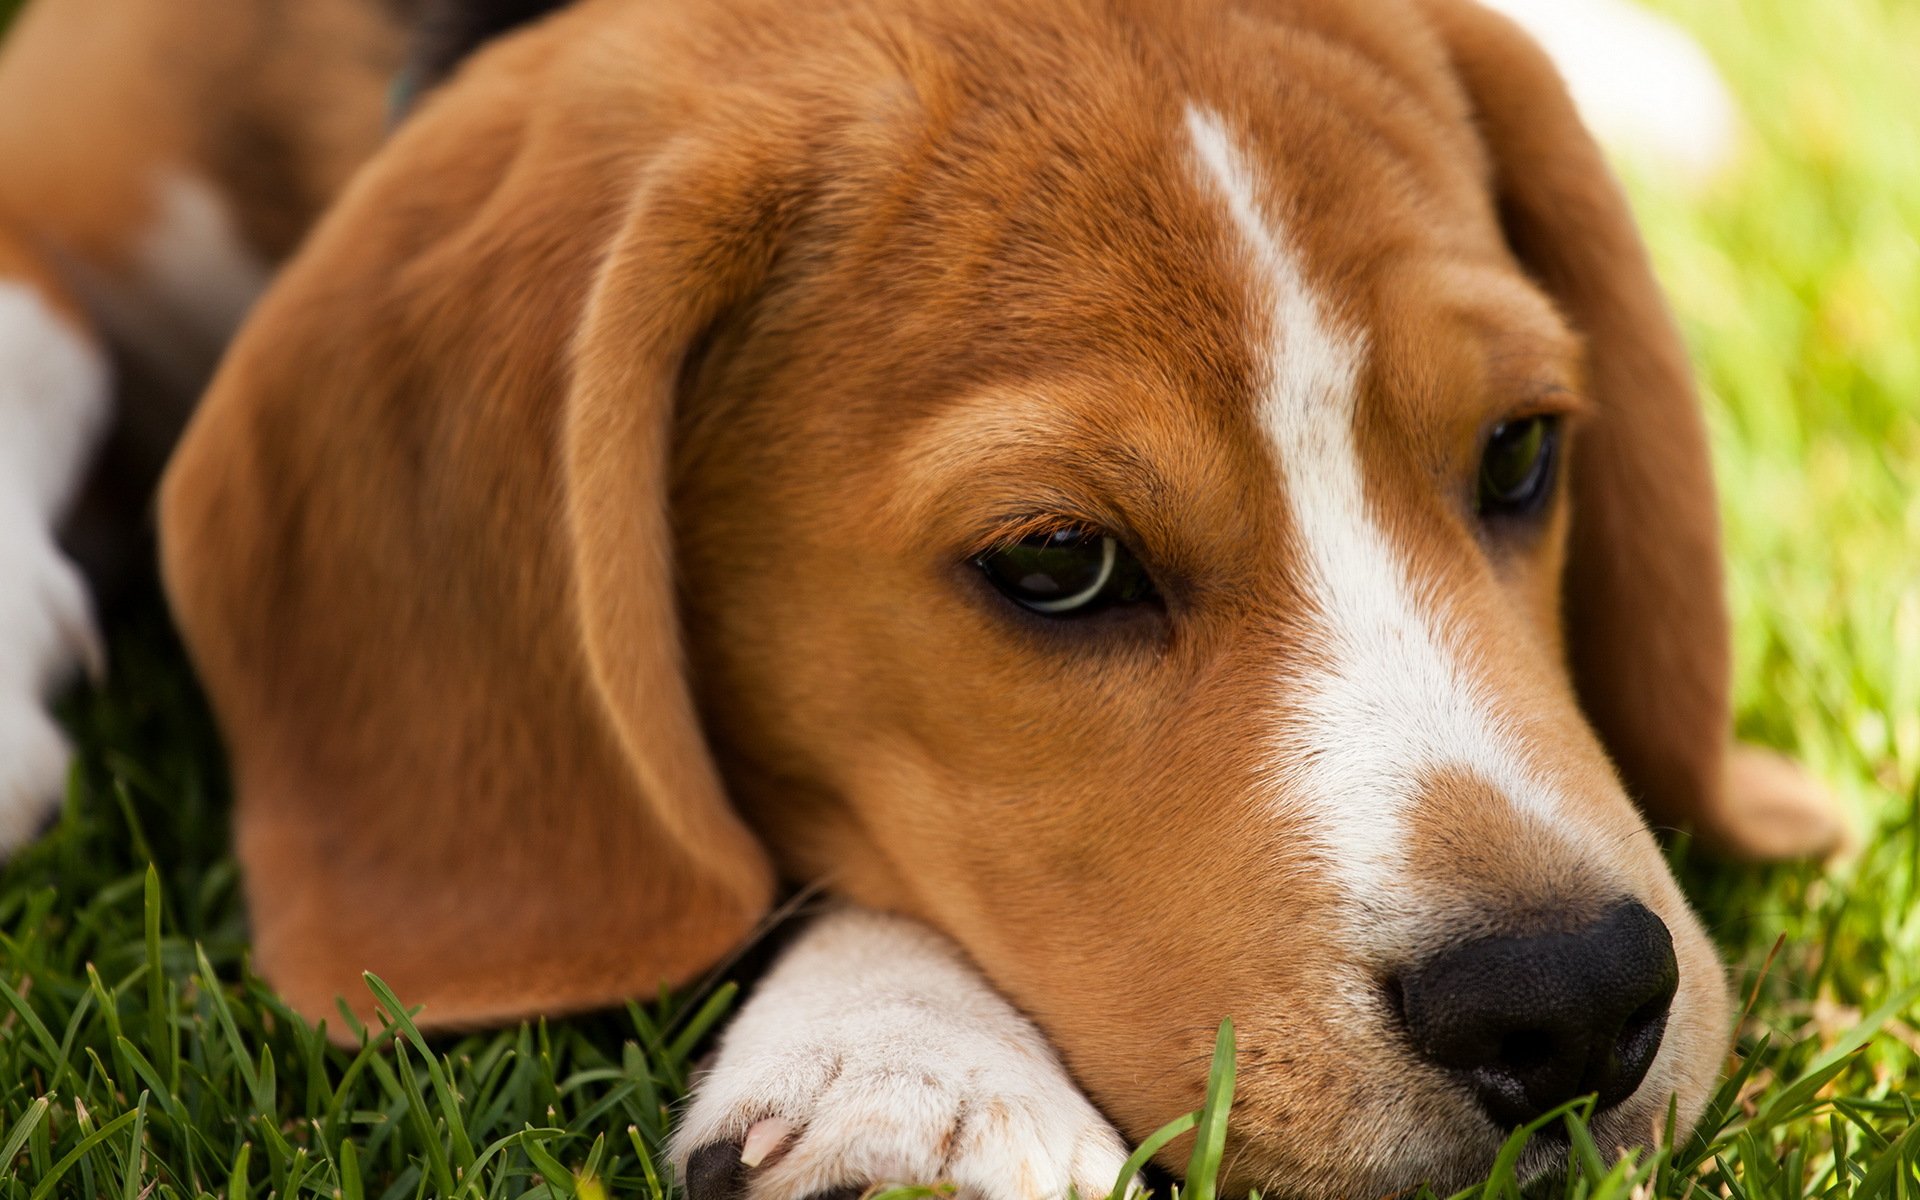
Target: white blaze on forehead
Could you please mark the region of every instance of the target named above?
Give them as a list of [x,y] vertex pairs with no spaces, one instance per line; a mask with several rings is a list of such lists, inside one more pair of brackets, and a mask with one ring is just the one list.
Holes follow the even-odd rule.
[[1373,897],[1399,873],[1405,817],[1424,778],[1439,768],[1467,769],[1524,810],[1553,821],[1549,792],[1528,771],[1513,735],[1491,712],[1483,690],[1446,636],[1440,599],[1419,589],[1368,508],[1353,430],[1365,337],[1337,327],[1314,295],[1282,235],[1262,217],[1258,175],[1216,113],[1189,107],[1186,123],[1206,187],[1223,201],[1262,293],[1256,297],[1270,322],[1257,349],[1264,372],[1260,417],[1273,444],[1302,552],[1302,580],[1315,612],[1308,662],[1283,682],[1291,703],[1273,771],[1274,790],[1289,812],[1303,816],[1337,872],[1356,894]]

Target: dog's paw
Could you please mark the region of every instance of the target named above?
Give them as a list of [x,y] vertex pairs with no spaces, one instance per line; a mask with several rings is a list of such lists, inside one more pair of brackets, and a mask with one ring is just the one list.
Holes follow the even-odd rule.
[[1713,848],[1732,857],[1755,862],[1824,858],[1844,850],[1850,842],[1850,831],[1838,798],[1797,764],[1774,751],[1750,745],[1734,745],[1728,760],[1723,801],[1713,815],[1712,826],[1701,831]]
[[822,920],[777,966],[726,1032],[712,1067],[700,1079],[675,1135],[673,1157],[691,1200],[802,1200],[890,1185],[948,1185],[973,1200],[1051,1200],[1073,1193],[1090,1200],[1108,1196],[1126,1163],[1126,1149],[1117,1133],[1078,1089],[1040,1034],[936,936],[909,921],[849,911]]
[[61,732],[37,701],[9,698],[0,703],[0,863],[43,832],[57,812],[64,795],[71,750]]
[[44,697],[81,670],[98,676],[103,657],[85,588],[74,568],[59,553],[44,530],[22,522],[0,522],[0,860],[36,837],[56,812],[64,795],[71,750],[44,706]]

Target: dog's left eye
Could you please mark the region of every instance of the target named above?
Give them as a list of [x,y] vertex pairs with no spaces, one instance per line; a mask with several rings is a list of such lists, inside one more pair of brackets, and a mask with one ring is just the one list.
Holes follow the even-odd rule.
[[1135,555],[1113,536],[1071,528],[1032,535],[978,555],[973,561],[1000,592],[1018,605],[1038,614],[1061,617],[1076,616],[1113,606],[1147,600],[1153,593],[1149,577]]
[[1479,474],[1477,508],[1482,517],[1526,517],[1538,511],[1551,491],[1558,441],[1559,419],[1542,415],[1507,422],[1493,428],[1483,452]]

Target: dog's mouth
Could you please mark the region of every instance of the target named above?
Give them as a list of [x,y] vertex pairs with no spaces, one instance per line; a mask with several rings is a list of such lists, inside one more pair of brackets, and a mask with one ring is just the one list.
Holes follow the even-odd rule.
[[[1518,1188],[1524,1200],[1541,1200],[1562,1194],[1568,1177],[1579,1169],[1578,1153],[1569,1123],[1575,1121],[1609,1167],[1622,1155],[1648,1151],[1660,1140],[1655,1104],[1635,1101],[1592,1115],[1576,1105],[1570,1116],[1559,1116],[1531,1128],[1500,1131],[1479,1120],[1443,1121],[1427,1131],[1428,1145],[1417,1131],[1406,1133],[1391,1163],[1375,1161],[1370,1169],[1352,1163],[1352,1174],[1343,1181],[1325,1173],[1303,1187],[1302,1178],[1326,1170],[1327,1164],[1279,1164],[1249,1170],[1247,1178],[1233,1181],[1237,1187],[1256,1188],[1269,1197],[1361,1196],[1412,1197],[1424,1190],[1444,1197],[1491,1181]],[[1163,1173],[1150,1181],[1165,1184],[1172,1177]],[[1516,1138],[1520,1144],[1516,1155],[1506,1153]],[[1376,1147],[1357,1147],[1360,1155]]]
[[[1589,1142],[1610,1165],[1622,1152],[1643,1151],[1663,1139],[1670,1092],[1680,1085],[1683,1031],[1694,1027],[1681,1005],[1680,967],[1668,926],[1644,904],[1622,899],[1596,918],[1528,933],[1480,935],[1415,959],[1412,966],[1380,972],[1345,999],[1364,1006],[1363,1025],[1343,1033],[1334,1014],[1322,1018],[1322,1035],[1335,1042],[1352,1037],[1347,1049],[1302,1064],[1284,1051],[1253,1048],[1241,1060],[1245,1106],[1236,1110],[1243,1178],[1270,1196],[1395,1195],[1426,1187],[1442,1195],[1478,1185],[1495,1173],[1511,1186],[1548,1189],[1576,1165],[1575,1154]],[[1335,1122],[1320,1117],[1330,1104],[1343,1115]],[[1294,1026],[1290,1044],[1304,1042],[1305,1026]]]

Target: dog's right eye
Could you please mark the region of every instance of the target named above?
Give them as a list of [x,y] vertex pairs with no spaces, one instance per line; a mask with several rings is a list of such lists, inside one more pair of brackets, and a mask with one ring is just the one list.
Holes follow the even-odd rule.
[[1542,510],[1552,491],[1560,425],[1556,417],[1541,415],[1502,423],[1493,429],[1483,451],[1478,484],[1477,508],[1483,518],[1516,518],[1530,516]]
[[1154,595],[1151,581],[1136,556],[1114,537],[1082,529],[1067,528],[1033,535],[978,555],[973,562],[1003,595],[1022,607],[1039,614],[1059,617],[1078,616],[1115,605],[1141,602]]

